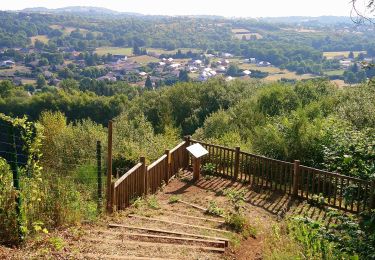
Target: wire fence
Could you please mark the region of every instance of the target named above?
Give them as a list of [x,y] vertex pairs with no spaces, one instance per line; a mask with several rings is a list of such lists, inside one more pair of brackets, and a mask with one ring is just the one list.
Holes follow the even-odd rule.
[[[100,142],[93,140],[92,147],[97,147],[90,151],[86,151],[78,156],[62,156],[58,158],[44,158],[40,159],[36,152],[30,148],[32,140],[25,138],[25,131],[20,127],[14,126],[0,118],[0,208],[5,210],[0,210],[0,243],[13,241],[15,233],[18,241],[22,241],[25,233],[25,227],[31,229],[36,222],[42,222],[46,226],[56,226],[70,222],[93,220],[104,211],[103,202],[106,198],[104,190],[106,186],[106,169],[105,160]],[[31,136],[37,134],[32,132]]]

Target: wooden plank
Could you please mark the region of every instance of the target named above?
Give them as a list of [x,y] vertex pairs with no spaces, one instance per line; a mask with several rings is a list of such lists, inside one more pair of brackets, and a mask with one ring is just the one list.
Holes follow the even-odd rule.
[[214,219],[201,217],[191,216],[181,214],[177,213],[169,212],[166,214],[170,215],[174,215],[187,218],[196,219],[202,220],[204,221],[208,221],[220,223],[225,223],[225,221],[221,220]]
[[154,218],[150,218],[136,215],[130,214],[129,217],[141,219],[146,220],[148,220],[170,224],[183,226],[195,228],[202,229],[219,232],[227,233],[231,233],[230,231],[218,229],[202,226],[194,225],[183,223],[176,222],[165,220]]
[[[82,259],[110,259],[129,260],[174,260],[176,259],[168,258],[163,258],[145,257],[129,256],[115,255],[111,255],[95,253],[87,253],[79,256],[84,258]],[[77,257],[77,255],[73,255],[76,257]]]
[[160,239],[164,239],[181,241],[196,242],[214,244],[216,244],[222,247],[226,247],[226,245],[225,241],[217,240],[211,240],[196,238],[190,238],[174,236],[170,236],[156,235],[151,234],[133,233],[121,233],[105,231],[101,231],[102,233],[115,234],[129,237],[133,236],[134,237],[143,237]]
[[223,241],[227,243],[229,243],[229,239],[220,237],[208,236],[196,234],[181,232],[172,231],[159,229],[149,228],[141,227],[137,227],[119,224],[109,224],[108,226],[111,228],[122,228],[140,230],[150,232],[160,233],[169,234],[179,235],[184,236],[188,236],[193,237],[210,239],[215,240]]
[[103,243],[114,245],[112,244],[122,245],[126,244],[130,245],[147,246],[167,247],[178,248],[183,248],[190,249],[207,251],[211,251],[223,253],[225,252],[225,248],[207,247],[201,246],[185,245],[181,245],[173,243],[168,243],[148,242],[141,241],[125,240],[124,240],[102,239],[98,238],[84,238],[84,240],[96,243],[104,244]]
[[178,200],[178,202],[188,205],[195,208],[199,209],[203,211],[207,211],[207,208],[204,208],[195,204],[189,203],[182,200]]

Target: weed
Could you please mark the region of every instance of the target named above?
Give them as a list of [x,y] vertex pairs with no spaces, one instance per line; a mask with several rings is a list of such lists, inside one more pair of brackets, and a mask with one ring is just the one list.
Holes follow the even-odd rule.
[[312,204],[312,205],[320,208],[324,208],[325,206],[325,198],[321,192],[319,195],[314,194],[311,200],[310,204]]
[[169,199],[169,203],[172,204],[176,203],[180,200],[180,196],[176,195],[172,195]]
[[249,224],[249,223],[245,216],[242,215],[238,213],[233,213],[235,214],[229,214],[226,218],[225,222],[227,226],[236,232],[240,234],[245,238],[251,237],[256,238],[257,232],[256,228]]
[[134,207],[138,209],[141,208],[145,205],[145,202],[143,198],[141,197],[135,197],[137,198],[133,198],[132,202],[131,200],[131,205],[135,206]]
[[147,199],[147,205],[149,208],[157,210],[160,209],[159,201],[157,199],[155,195],[151,195],[153,196],[149,196]]
[[238,211],[243,207],[243,203],[244,203],[247,190],[243,188],[243,189],[238,190],[234,189],[225,189],[223,190],[223,194],[229,199],[235,208],[236,211]]
[[64,248],[65,244],[64,240],[62,238],[58,237],[51,237],[49,240],[49,242],[55,251],[60,251]]
[[202,168],[202,173],[206,175],[213,175],[215,171],[216,166],[214,165],[216,164],[211,163],[207,163],[203,165]]
[[215,201],[211,201],[209,204],[208,208],[207,209],[206,213],[216,216],[223,216],[225,212],[224,209],[220,208]]

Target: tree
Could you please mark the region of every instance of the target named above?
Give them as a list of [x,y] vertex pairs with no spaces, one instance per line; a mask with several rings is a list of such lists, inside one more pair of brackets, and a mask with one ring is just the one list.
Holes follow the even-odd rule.
[[347,83],[352,84],[357,83],[357,79],[355,73],[354,73],[351,71],[345,71],[344,74],[344,81]]
[[148,90],[153,90],[153,86],[150,76],[148,75],[146,80],[145,83],[145,88]]
[[351,0],[352,7],[351,16],[352,19],[354,23],[361,24],[367,22],[373,23],[374,16],[371,14],[374,12],[375,8],[375,0]]
[[354,59],[354,55],[353,51],[350,51],[349,55],[348,56],[349,59]]
[[39,74],[37,78],[37,87],[40,89],[46,86],[47,84],[45,77],[41,74]]
[[180,70],[179,75],[179,81],[184,82],[188,82],[190,80],[188,74],[189,73],[185,70]]
[[12,83],[8,80],[5,80],[0,82],[0,97],[7,97],[10,93],[13,87]]

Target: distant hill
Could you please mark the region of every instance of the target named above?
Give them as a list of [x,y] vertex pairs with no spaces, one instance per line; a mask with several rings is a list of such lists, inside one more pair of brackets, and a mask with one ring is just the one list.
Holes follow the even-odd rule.
[[100,7],[78,6],[68,6],[70,7],[66,7],[54,9],[50,9],[42,7],[28,8],[19,11],[21,12],[34,13],[62,13],[67,14],[65,13],[76,14],[97,15],[125,15],[140,16],[143,14],[128,12],[119,12],[109,9]]
[[258,19],[265,22],[278,23],[300,24],[307,23],[314,23],[312,22],[323,24],[335,24],[339,23],[344,24],[348,23],[352,24],[353,23],[350,17],[342,16],[321,16],[317,17],[299,16],[292,16],[288,17],[263,17]]

